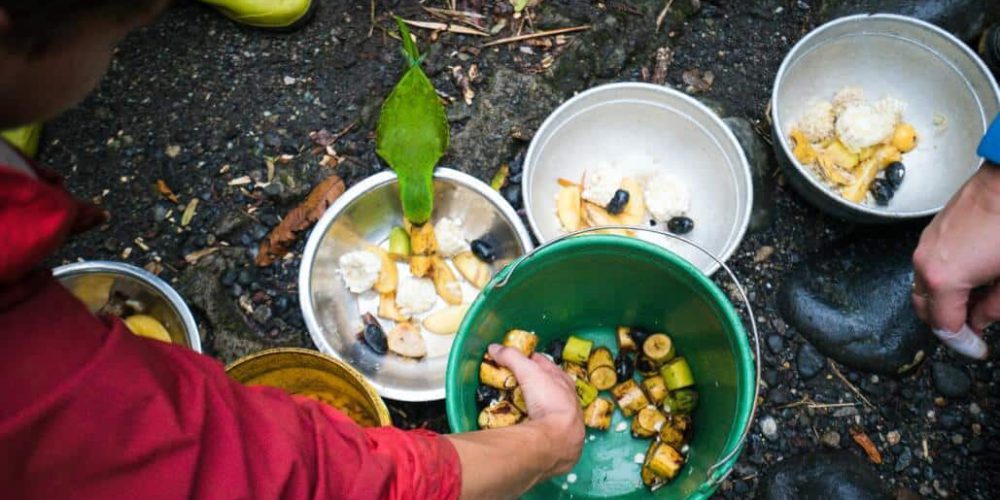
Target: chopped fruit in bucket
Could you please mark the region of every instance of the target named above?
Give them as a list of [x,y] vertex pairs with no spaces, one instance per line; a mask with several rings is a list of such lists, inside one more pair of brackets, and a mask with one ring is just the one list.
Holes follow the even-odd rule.
[[[675,478],[685,463],[692,434],[691,415],[697,404],[698,398],[690,368],[685,358],[677,356],[675,344],[668,335],[639,328],[621,326],[614,331],[616,346],[595,346],[593,341],[576,336],[549,341],[543,352],[572,377],[583,413],[583,423],[587,428],[603,431],[610,430],[616,408],[631,422],[621,422],[614,428],[617,433],[630,429],[633,438],[652,440],[645,455],[639,454],[636,460],[642,482],[653,489]],[[478,421],[480,429],[492,429],[518,424],[526,418],[527,410],[522,391],[512,371],[497,365],[487,353],[480,365],[480,384],[475,393],[475,400],[480,412]],[[534,332],[512,328],[505,334],[502,344],[530,357],[539,346],[539,336]],[[648,376],[636,379],[638,359],[646,359]],[[618,347],[617,356],[611,347]]]
[[136,335],[161,341],[171,343],[171,338],[169,333],[160,321],[150,315],[137,314],[128,317],[124,319],[125,324],[132,333]]

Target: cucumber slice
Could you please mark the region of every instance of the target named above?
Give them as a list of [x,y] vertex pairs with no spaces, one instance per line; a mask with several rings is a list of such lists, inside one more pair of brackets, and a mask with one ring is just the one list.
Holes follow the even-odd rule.
[[578,398],[582,407],[586,407],[592,403],[597,397],[599,392],[596,387],[584,380],[577,378],[575,381],[575,386]]
[[404,228],[397,226],[390,229],[389,240],[389,254],[394,258],[398,260],[406,260],[411,254],[410,239],[409,235]]
[[574,336],[570,336],[567,341],[563,351],[563,360],[582,365],[586,364],[589,358],[590,353],[593,346],[593,342],[579,338]]
[[668,362],[660,368],[660,373],[669,390],[672,391],[688,387],[694,385],[694,380],[693,375],[686,359],[682,357],[677,357]]

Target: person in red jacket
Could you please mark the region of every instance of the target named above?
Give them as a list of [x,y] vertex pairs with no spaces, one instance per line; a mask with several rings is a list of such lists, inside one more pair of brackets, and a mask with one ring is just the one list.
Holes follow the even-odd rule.
[[[542,480],[568,472],[579,457],[584,435],[581,413],[571,380],[541,354],[526,358],[515,350],[491,345],[491,356],[514,372],[522,385],[530,419],[520,426],[448,436],[389,428],[361,428],[330,406],[268,388],[248,388],[229,380],[218,362],[181,347],[131,335],[118,318],[94,316],[39,265],[69,237],[105,220],[97,208],[74,199],[61,187],[58,176],[19,155],[10,145],[0,140],[0,488],[3,498],[144,498],[350,498],[504,498],[518,496]],[[82,99],[92,89],[109,63],[114,45],[130,30],[154,17],[166,0],[0,0],[0,128],[47,119]]]

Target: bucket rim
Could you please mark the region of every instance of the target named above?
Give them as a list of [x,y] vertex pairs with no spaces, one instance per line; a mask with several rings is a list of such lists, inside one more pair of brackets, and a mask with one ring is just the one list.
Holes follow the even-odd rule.
[[[472,303],[459,328],[449,356],[445,382],[446,394],[455,394],[459,389],[458,377],[460,349],[471,329],[472,318],[483,312],[488,295],[511,278],[513,272],[525,267],[529,269],[533,263],[576,248],[603,245],[642,252],[667,262],[685,274],[706,292],[721,312],[720,321],[732,332],[738,376],[735,414],[723,447],[716,459],[716,464],[707,471],[704,483],[687,498],[708,498],[731,471],[739,457],[749,428],[755,415],[757,388],[756,364],[746,330],[731,301],[713,281],[685,259],[663,247],[643,240],[615,235],[592,234],[585,237],[572,237],[555,240],[516,260],[497,273]],[[446,398],[446,410],[450,432],[457,433],[478,430],[473,428],[461,428],[456,421],[463,411],[456,398]],[[750,321],[756,321],[749,309]]]

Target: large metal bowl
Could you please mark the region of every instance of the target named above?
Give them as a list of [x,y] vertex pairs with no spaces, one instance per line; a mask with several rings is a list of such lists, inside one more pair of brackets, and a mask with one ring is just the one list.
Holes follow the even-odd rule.
[[[447,359],[454,336],[424,335],[428,348],[428,356],[418,362],[389,355],[377,355],[357,338],[362,328],[361,311],[372,307],[377,298],[373,292],[357,295],[350,293],[337,271],[339,257],[345,253],[361,249],[363,243],[383,244],[392,227],[404,224],[396,174],[384,171],[360,182],[343,194],[324,214],[309,237],[300,268],[299,281],[300,305],[312,339],[321,351],[348,362],[363,374],[383,397],[407,401],[425,401],[443,399]],[[469,240],[486,236],[496,244],[497,260],[494,264],[494,273],[533,247],[529,234],[512,208],[496,191],[474,177],[447,168],[438,168],[435,173],[435,191],[434,220],[444,217],[461,218],[465,237]]]
[[[749,165],[739,142],[719,117],[695,99],[666,87],[640,83],[616,83],[596,87],[574,97],[555,110],[541,126],[531,142],[525,161],[524,180],[525,204],[530,225],[541,243],[545,243],[565,234],[555,213],[555,199],[560,188],[558,178],[580,179],[584,172],[603,162],[610,162],[627,175],[642,176],[658,169],[670,173],[686,184],[691,194],[690,217],[696,221],[696,229],[686,236],[723,261],[735,251],[746,231],[751,213],[753,191]],[[659,236],[642,233],[639,237],[661,245],[677,253],[708,275],[719,269],[716,262],[690,247]]]
[[[989,71],[975,54],[959,40],[938,27],[909,17],[885,14],[846,16],[820,26],[797,43],[786,57],[777,74],[772,94],[772,114],[776,153],[790,182],[803,197],[830,214],[856,222],[876,223],[930,216],[938,212],[965,181],[979,168],[981,161],[976,154],[977,144],[1000,107],[1000,90]],[[908,103],[904,118],[918,130],[918,148],[903,157],[907,168],[906,180],[889,205],[884,207],[850,202],[828,187],[809,167],[800,164],[794,159],[787,135],[811,99],[830,99],[836,91],[847,85],[860,85],[871,100],[889,95]],[[935,114],[945,117],[946,127],[934,126]]]
[[159,320],[169,332],[172,343],[186,346],[197,352],[202,352],[198,327],[191,312],[179,294],[163,280],[143,269],[125,263],[101,261],[88,261],[61,266],[54,269],[53,274],[56,279],[95,313],[107,303],[112,293],[120,292],[130,299],[136,300],[146,308],[143,312]]

